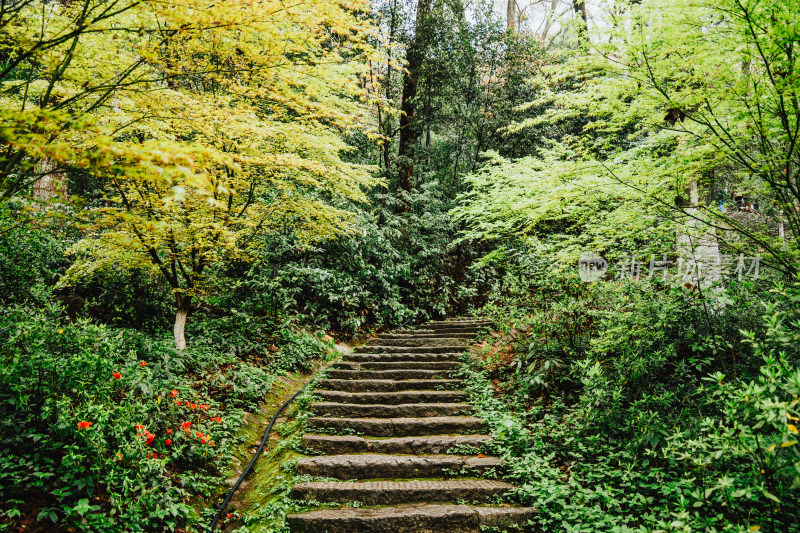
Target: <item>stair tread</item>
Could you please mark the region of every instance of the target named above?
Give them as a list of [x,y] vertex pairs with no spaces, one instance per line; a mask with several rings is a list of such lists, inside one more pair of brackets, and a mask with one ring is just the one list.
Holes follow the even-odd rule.
[[406,504],[387,507],[338,508],[290,514],[287,519],[293,530],[303,533],[319,532],[326,531],[330,533],[399,533],[403,532],[438,531],[453,533],[478,533],[481,526],[493,526],[505,518],[515,519],[520,521],[533,518],[538,511],[534,508],[507,506],[501,507],[435,504]]
[[336,379],[325,379],[320,381],[319,385],[322,390],[344,390],[356,392],[386,392],[420,390],[435,390],[441,388],[452,388],[462,383],[462,380],[450,379],[413,379],[403,380],[381,379],[362,379],[358,380]]
[[333,482],[329,481],[323,482],[308,482],[300,483],[295,486],[304,488],[327,489],[372,490],[409,490],[414,488],[433,489],[461,488],[468,489],[497,488],[511,490],[516,486],[504,481],[489,479],[465,479],[443,480],[423,480],[391,481],[387,480],[371,481],[351,481],[343,482],[339,481]]
[[451,353],[437,353],[435,354],[421,353],[352,353],[347,355],[344,361],[349,362],[451,362],[458,362],[464,352],[453,352]]
[[380,403],[360,404],[354,404],[343,402],[332,402],[316,402],[311,405],[313,406],[321,406],[325,405],[338,406],[352,406],[375,407],[400,408],[406,408],[416,406],[428,406],[435,407],[450,406],[455,407],[472,408],[471,404],[460,402],[445,402],[437,403],[419,402],[396,404],[384,404]]
[[327,375],[334,379],[414,379],[435,379],[440,376],[444,376],[453,371],[447,369],[441,370],[413,369],[372,370],[371,370],[332,369],[327,371]]
[[439,391],[435,390],[425,391],[375,392],[351,392],[318,390],[314,393],[324,401],[354,404],[391,404],[422,403],[435,403],[439,401],[450,403],[454,400],[466,399],[467,394],[462,391]]
[[[480,418],[469,416],[448,416],[446,417],[400,417],[384,418],[374,417],[354,418],[351,420],[362,421],[389,422],[396,424],[413,423],[428,423],[433,424],[437,422],[448,422],[452,421],[473,422],[483,422]],[[320,417],[312,417],[307,420],[317,419]],[[322,419],[326,421],[331,419]],[[341,421],[345,419],[337,419]]]
[[492,440],[490,436],[474,434],[456,435],[429,435],[400,437],[376,438],[351,435],[325,435],[324,434],[304,434],[302,438],[303,446],[308,450],[330,454],[355,453],[382,453],[413,454],[425,453],[434,454],[451,453],[457,446],[467,446],[479,450],[486,446]]
[[326,502],[345,502],[358,501],[366,505],[404,504],[418,502],[431,502],[487,501],[501,496],[514,489],[514,485],[503,481],[483,479],[423,480],[413,479],[405,481],[371,481],[309,482],[296,484],[292,490],[292,499],[310,500]]
[[[461,364],[457,361],[417,361],[413,360],[409,361],[352,361],[345,359],[334,364],[332,368],[339,369],[368,370],[395,369],[426,369],[426,366],[433,370],[451,369],[456,368]],[[406,366],[411,364],[412,367]]]
[[309,428],[321,428],[341,430],[349,429],[355,432],[380,437],[398,437],[469,433],[484,429],[485,425],[482,420],[476,417],[464,416],[449,416],[445,417],[391,418],[343,418],[312,417],[307,420]]
[[495,456],[486,456],[482,457],[472,456],[442,454],[420,455],[409,455],[381,454],[367,453],[365,454],[344,454],[309,457],[299,459],[298,464],[305,462],[332,464],[347,464],[356,463],[373,464],[414,462],[419,463],[454,463],[469,465],[500,465],[501,459]]
[[339,479],[382,479],[435,478],[471,475],[493,470],[502,464],[499,457],[482,457],[447,455],[393,455],[368,453],[318,456],[299,459],[296,464],[297,472],[304,475],[327,477]]
[[319,415],[324,416],[357,418],[374,417],[383,417],[388,418],[401,416],[410,417],[453,416],[471,413],[473,409],[470,404],[460,403],[417,403],[395,404],[359,404],[336,402],[318,402],[311,405],[313,411]]
[[382,444],[387,444],[411,442],[449,442],[453,445],[486,443],[492,440],[491,436],[483,434],[441,435],[430,435],[384,438],[378,438],[366,436],[344,435],[334,435],[307,433],[302,438],[325,440],[360,441],[364,441],[371,445]]

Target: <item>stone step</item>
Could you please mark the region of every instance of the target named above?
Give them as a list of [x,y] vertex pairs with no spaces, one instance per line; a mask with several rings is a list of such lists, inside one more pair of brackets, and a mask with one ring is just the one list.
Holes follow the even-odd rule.
[[287,515],[287,523],[293,533],[480,533],[481,527],[510,528],[523,525],[529,520],[533,520],[537,515],[537,509],[531,508],[504,506],[500,507],[473,507],[465,505],[410,504],[389,507],[369,508],[346,508],[322,510]]
[[407,346],[363,345],[355,348],[353,353],[461,353],[466,350],[466,345],[452,346]]
[[374,353],[351,353],[346,356],[347,362],[403,362],[416,361],[425,362],[448,361],[459,361],[462,355],[462,352],[453,352],[449,353],[404,353],[400,354]]
[[413,333],[422,333],[442,335],[447,335],[456,333],[465,334],[469,334],[471,338],[475,337],[483,331],[487,330],[487,328],[468,326],[444,326],[432,328],[425,326],[410,330],[404,330],[404,332]]
[[385,392],[419,390],[451,390],[457,388],[462,385],[462,380],[452,379],[417,379],[401,380],[379,379],[362,379],[358,380],[346,379],[324,379],[319,381],[318,388],[322,390],[328,390],[354,392]]
[[448,321],[444,322],[438,321],[440,322],[429,322],[417,325],[412,329],[432,329],[436,330],[454,328],[472,329],[476,330],[486,328],[490,328],[493,326],[493,322],[489,321],[475,322],[452,322]]
[[514,488],[511,484],[495,480],[466,479],[436,481],[424,480],[353,482],[318,482],[300,483],[292,488],[291,499],[329,503],[340,502],[359,502],[364,505],[391,505],[413,503],[455,503],[461,501],[473,503],[493,502]]
[[417,403],[392,405],[386,404],[360,404],[329,402],[320,402],[312,404],[312,409],[317,415],[350,418],[364,418],[368,417],[377,418],[412,417],[444,417],[471,414],[473,410],[471,404],[461,403]]
[[311,429],[324,429],[329,431],[346,432],[375,437],[400,437],[434,435],[463,434],[472,434],[484,432],[486,428],[482,420],[476,417],[464,416],[453,416],[449,417],[403,418],[338,418],[312,417],[307,420],[307,426]]
[[460,367],[460,363],[456,361],[380,361],[374,362],[346,361],[342,361],[333,364],[330,368],[341,370],[392,370],[399,369],[430,370],[453,370]]
[[351,393],[351,392],[317,390],[314,394],[327,402],[358,404],[393,404],[418,403],[456,403],[467,399],[467,394],[462,391],[437,391],[433,390],[390,392]]
[[465,350],[469,345],[469,339],[452,338],[441,336],[429,336],[422,338],[418,338],[410,337],[398,339],[388,339],[382,336],[378,338],[370,339],[366,342],[364,346],[385,346],[408,347],[439,346],[449,346],[453,347],[453,351]]
[[435,478],[482,474],[486,472],[496,472],[502,461],[497,457],[479,457],[448,455],[422,455],[424,456],[366,454],[360,455],[344,454],[303,458],[297,461],[296,466],[298,474],[339,479],[365,479],[387,478],[391,479],[404,478]]
[[423,324],[420,326],[427,327],[435,327],[445,325],[471,325],[480,327],[491,326],[494,322],[490,319],[446,319],[444,320],[430,321]]
[[486,447],[491,441],[491,437],[487,435],[439,435],[389,438],[380,438],[376,439],[350,435],[332,435],[304,434],[302,440],[304,449],[313,453],[332,455],[352,453],[418,454],[439,454],[458,453],[458,448],[467,446],[476,451],[484,451]]
[[369,340],[378,340],[382,339],[393,340],[413,340],[434,339],[451,340],[455,343],[462,340],[469,340],[475,336],[471,333],[456,333],[438,334],[432,331],[426,333],[425,330],[414,330],[407,333],[403,332],[382,334],[378,338]]
[[392,370],[338,370],[335,369],[326,371],[326,375],[331,379],[350,380],[430,380],[450,377],[451,370],[398,369]]

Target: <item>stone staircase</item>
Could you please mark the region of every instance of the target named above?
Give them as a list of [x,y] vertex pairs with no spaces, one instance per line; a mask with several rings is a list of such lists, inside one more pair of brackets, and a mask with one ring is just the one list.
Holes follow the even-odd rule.
[[306,453],[319,455],[298,460],[297,473],[338,481],[299,483],[293,487],[292,498],[337,506],[287,516],[291,532],[304,533],[424,533],[428,532],[475,533],[483,528],[514,529],[536,515],[534,509],[497,504],[514,485],[495,479],[502,468],[499,458],[479,454],[490,440],[482,421],[475,417],[458,380],[448,375],[459,366],[458,359],[478,332],[489,322],[467,318],[432,322],[413,330],[398,331],[372,340],[330,368],[327,379],[320,381],[316,394],[323,400],[313,405],[315,416],[307,421],[311,433],[302,436]]

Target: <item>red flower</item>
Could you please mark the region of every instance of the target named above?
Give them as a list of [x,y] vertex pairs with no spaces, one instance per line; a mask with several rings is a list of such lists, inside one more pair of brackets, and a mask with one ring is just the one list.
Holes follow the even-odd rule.
[[184,429],[189,429],[191,426],[191,422],[184,422],[181,424],[181,428]]
[[213,441],[209,441],[208,444],[213,447],[214,446],[214,442]]
[[94,423],[83,420],[78,423],[78,427],[81,429],[87,429]]
[[168,446],[171,445],[172,442],[170,438],[164,440],[164,444]]
[[176,390],[171,390],[170,395],[172,397],[176,397],[178,393],[178,391]]
[[152,453],[148,453],[147,457],[150,458],[158,458],[158,457],[157,453],[151,452]]
[[174,403],[179,406],[183,404],[182,403],[180,400],[175,400]]
[[191,409],[196,409],[196,404],[192,403],[191,405]]
[[230,518],[234,515],[231,513],[227,513],[226,517],[229,518]]
[[203,434],[199,431],[197,431],[196,434],[196,436],[202,438],[203,436]]
[[152,444],[153,440],[154,442],[155,437],[153,434],[148,431],[145,431],[146,443],[148,445]]
[[201,409],[206,410],[209,408],[209,405],[205,404],[201,404],[200,407]]
[[206,439],[205,438],[201,438],[201,444],[205,444],[206,443]]
[[111,374],[113,378],[118,380],[121,379],[122,376],[121,375],[119,372],[115,372]]
[[168,428],[167,430],[166,428],[166,433],[168,434],[172,434],[172,430]]
[[140,365],[141,367],[145,367],[147,364],[145,361],[141,361]]

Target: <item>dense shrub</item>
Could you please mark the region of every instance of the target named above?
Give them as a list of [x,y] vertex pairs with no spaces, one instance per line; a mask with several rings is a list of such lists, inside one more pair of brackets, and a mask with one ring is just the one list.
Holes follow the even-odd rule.
[[69,231],[62,227],[62,214],[55,211],[51,213],[39,211],[25,201],[15,201],[0,205],[0,303],[22,302],[28,299],[41,287],[53,285],[68,265],[64,252],[71,242]]
[[[81,319],[73,323],[63,321],[61,307],[42,298],[32,307],[14,305],[0,308],[0,336],[9,340],[0,350],[4,370],[0,378],[0,529],[35,520],[63,529],[87,531],[163,531],[199,521],[207,499],[217,496],[237,442],[235,433],[241,423],[243,412],[259,404],[280,371],[308,366],[310,359],[326,355],[328,345],[306,333],[279,332],[286,343],[269,361],[245,360],[210,337],[199,336],[195,347],[178,353],[169,338],[155,338],[139,331],[118,329]],[[220,325],[211,323],[201,330],[211,332]]]
[[764,284],[736,283],[718,290],[694,291],[656,281],[583,283],[573,274],[539,272],[527,278],[507,275],[503,295],[485,310],[509,324],[507,340],[487,350],[470,379],[473,395],[492,425],[499,453],[507,457],[521,486],[519,498],[542,509],[541,526],[569,531],[740,531],[745,530],[796,531],[800,488],[800,455],[797,450],[797,422],[800,399],[800,354],[796,313],[800,284],[765,292]]
[[452,203],[448,198],[448,188],[438,182],[431,182],[399,199],[389,194],[374,194],[375,206],[350,206],[358,214],[358,224],[353,232],[338,239],[305,246],[290,237],[275,235],[266,238],[263,245],[264,255],[234,290],[264,314],[286,317],[295,323],[308,324],[349,334],[368,326],[396,326],[409,321],[423,321],[431,317],[444,315],[463,304],[468,284],[463,283],[471,253],[464,247],[453,246],[451,242],[456,228],[447,211]]

